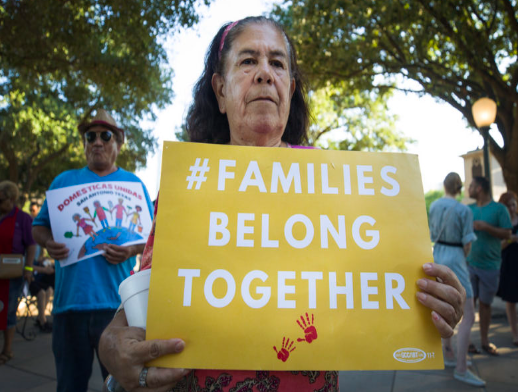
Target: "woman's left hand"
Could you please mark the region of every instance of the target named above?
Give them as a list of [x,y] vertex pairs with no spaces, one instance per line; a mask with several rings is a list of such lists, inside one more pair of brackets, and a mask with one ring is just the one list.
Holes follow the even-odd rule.
[[[154,367],[146,368],[146,363],[163,356],[182,352],[186,344],[181,339],[145,340],[145,330],[140,328],[128,326],[124,310],[121,310],[113,319],[103,332],[99,344],[99,358],[106,368],[124,389],[129,392],[163,392],[171,390],[180,380],[188,374],[191,370]],[[141,387],[139,380],[143,368],[149,369],[145,379],[146,387]]]
[[424,272],[437,280],[427,279],[418,279],[417,284],[421,291],[417,293],[418,300],[425,306],[432,310],[432,320],[442,338],[448,338],[452,336],[455,327],[462,317],[464,304],[466,298],[466,294],[465,290],[452,270],[445,266],[433,263],[427,263],[423,265]]

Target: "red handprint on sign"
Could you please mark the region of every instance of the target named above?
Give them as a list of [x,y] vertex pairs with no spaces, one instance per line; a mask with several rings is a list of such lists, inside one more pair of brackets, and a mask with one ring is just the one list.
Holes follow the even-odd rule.
[[305,312],[306,320],[304,320],[303,316],[300,316],[302,323],[298,320],[297,321],[298,325],[303,329],[305,334],[305,338],[298,338],[297,341],[300,342],[307,341],[305,342],[310,343],[318,337],[316,329],[313,324],[314,322],[314,316],[312,313],[311,321],[311,323],[307,312],[306,314]]
[[294,346],[294,341],[290,342],[290,338],[283,337],[282,348],[278,351],[275,345],[273,348],[277,354],[277,358],[285,363],[288,358],[291,352],[295,350],[297,348]]

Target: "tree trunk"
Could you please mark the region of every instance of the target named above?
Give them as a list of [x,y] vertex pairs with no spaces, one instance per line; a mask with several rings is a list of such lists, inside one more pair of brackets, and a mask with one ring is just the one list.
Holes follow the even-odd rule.
[[504,154],[496,155],[495,157],[499,162],[502,168],[503,177],[507,187],[507,190],[510,190],[518,194],[518,122],[517,125],[512,129],[510,133],[510,137],[507,141],[504,152]]
[[515,171],[507,169],[506,168],[503,172],[504,179],[508,190],[515,192],[515,194],[518,194],[518,176]]

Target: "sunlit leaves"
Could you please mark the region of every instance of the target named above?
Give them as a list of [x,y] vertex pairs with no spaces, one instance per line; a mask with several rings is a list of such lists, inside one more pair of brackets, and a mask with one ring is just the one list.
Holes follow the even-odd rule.
[[371,94],[367,91],[356,91],[345,83],[340,83],[320,88],[310,94],[310,101],[314,120],[310,129],[310,142],[321,147],[335,149],[361,151],[406,151],[406,144],[412,141],[399,133],[395,130],[396,117],[389,114],[385,99],[375,94]]
[[172,72],[167,65],[167,59],[161,36],[183,26],[190,26],[198,21],[195,7],[198,2],[208,3],[209,0],[88,0],[66,1],[44,0],[21,0],[2,3],[0,7],[0,163],[0,175],[19,183],[28,192],[31,188],[40,193],[48,187],[50,179],[62,170],[84,164],[82,146],[76,127],[94,108],[103,107],[112,113],[119,124],[126,130],[127,140],[118,161],[119,165],[130,170],[143,166],[148,151],[153,151],[156,142],[149,129],[140,129],[141,119],[154,119],[154,112],[170,103],[173,96]]
[[[310,79],[312,89],[325,87],[327,82],[333,84],[347,82],[351,87],[346,94],[362,91],[384,92],[381,79],[391,81],[396,74],[414,82],[417,91],[447,102],[462,113],[470,124],[474,126],[470,106],[480,97],[489,96],[497,102],[498,110],[496,123],[504,141],[503,149],[490,140],[492,153],[503,168],[504,177],[508,187],[518,192],[518,6],[517,0],[322,0],[292,0],[277,8],[274,13],[297,44],[302,65]],[[340,17],[331,17],[321,9],[344,10]],[[332,52],[332,57],[325,57],[326,51]],[[340,40],[330,38],[341,36]]]
[[386,58],[393,55],[379,45],[383,34],[383,25],[376,26],[372,32],[366,30],[364,22],[370,18],[376,19],[375,4],[368,6],[371,2],[365,1],[359,5],[351,1],[293,1],[290,7],[281,6],[276,9],[275,15],[286,28],[290,36],[296,41],[301,65],[310,82],[310,98],[314,120],[311,129],[310,142],[324,147],[351,150],[403,150],[409,141],[395,130],[395,119],[389,115],[386,105],[389,90],[385,88],[375,90],[371,88],[380,62],[372,62],[370,54],[374,52]]

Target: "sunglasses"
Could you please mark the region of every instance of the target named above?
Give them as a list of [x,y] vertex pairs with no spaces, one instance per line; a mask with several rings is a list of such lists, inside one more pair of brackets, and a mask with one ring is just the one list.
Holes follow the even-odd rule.
[[113,132],[109,131],[96,132],[94,131],[89,131],[85,133],[85,140],[89,143],[94,143],[97,138],[97,135],[99,135],[102,141],[106,142],[110,141],[113,135]]

